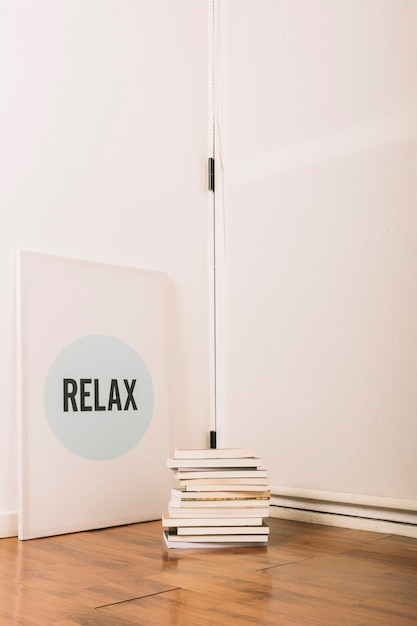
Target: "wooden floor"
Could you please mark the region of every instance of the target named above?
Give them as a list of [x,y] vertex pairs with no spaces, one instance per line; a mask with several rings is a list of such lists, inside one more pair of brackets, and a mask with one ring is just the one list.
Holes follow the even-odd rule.
[[164,626],[168,625],[187,626],[225,625],[340,626],[404,626],[417,624],[417,539],[270,519],[271,534],[268,547],[221,550],[167,550],[163,543],[160,521],[21,542],[14,538],[0,540],[0,625],[39,626]]

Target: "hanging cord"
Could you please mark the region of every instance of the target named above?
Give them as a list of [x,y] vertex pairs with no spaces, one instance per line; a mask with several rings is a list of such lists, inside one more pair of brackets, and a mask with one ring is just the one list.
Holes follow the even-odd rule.
[[217,95],[216,91],[217,87],[216,83],[217,59],[217,0],[211,0],[211,53],[209,71],[211,74],[211,108],[210,112],[211,118],[211,154],[210,165],[213,169],[209,173],[209,179],[212,178],[209,182],[209,187],[212,191],[211,198],[211,228],[210,237],[212,249],[211,270],[212,289],[213,323],[212,329],[213,335],[212,340],[213,344],[213,408],[211,428],[209,433],[210,439],[210,448],[217,448],[217,344],[217,339],[216,316],[217,311],[216,294],[216,206],[215,183],[216,132],[216,105]]
[[[216,174],[216,189],[214,195],[214,270],[219,271],[223,269],[225,257],[225,228],[224,209],[225,203],[223,179],[224,175],[221,133],[221,129],[219,115],[219,82],[220,60],[220,0],[212,0],[212,153],[215,160]],[[221,245],[221,255],[218,259],[219,245],[219,238]]]
[[212,133],[212,144],[211,148],[212,156],[214,159],[216,155],[216,127],[217,105],[217,76],[218,54],[217,34],[218,32],[218,0],[212,0],[211,32],[211,86],[212,92],[211,113],[212,117],[211,121]]

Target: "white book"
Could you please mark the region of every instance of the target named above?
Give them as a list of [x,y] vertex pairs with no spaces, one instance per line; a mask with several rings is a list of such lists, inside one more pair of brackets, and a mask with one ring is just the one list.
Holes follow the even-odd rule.
[[168,513],[170,518],[194,518],[208,519],[217,518],[233,518],[252,517],[261,518],[268,517],[269,513],[269,506],[255,507],[207,507],[203,508],[199,507],[191,508],[183,508],[179,506],[173,506],[168,502]]
[[253,448],[216,448],[214,449],[174,449],[174,459],[211,459],[238,458],[255,457]]
[[262,517],[251,517],[247,516],[243,517],[225,517],[215,518],[206,516],[198,518],[194,517],[182,517],[178,518],[170,517],[168,513],[166,512],[162,514],[162,524],[163,528],[167,528],[174,527],[178,528],[183,527],[219,526],[225,527],[230,526],[237,526],[241,527],[248,526],[254,527],[261,526],[263,522]]
[[261,458],[220,458],[206,459],[202,458],[196,459],[191,458],[187,459],[181,459],[167,458],[167,466],[172,469],[189,468],[205,468],[209,469],[218,468],[253,468],[260,467],[261,463]]
[[181,481],[178,488],[189,493],[206,493],[222,491],[231,492],[261,492],[268,491],[268,483],[259,485],[258,484],[238,483],[227,482],[223,483],[203,483],[205,482],[195,484],[194,482],[186,481]]
[[[189,535],[193,536],[212,535],[220,535],[218,536],[227,535],[269,535],[269,528],[266,524],[259,526],[215,526],[195,527],[191,526],[185,527],[178,527],[176,535],[179,536]],[[173,536],[168,531],[169,537]]]
[[251,536],[238,535],[224,536],[223,540],[218,536],[203,536],[199,537],[181,536],[172,536],[168,535],[167,531],[163,531],[163,535],[165,543],[168,548],[204,549],[208,548],[217,549],[244,547],[263,547],[267,546],[267,538],[263,535],[258,537],[250,535]]
[[216,480],[221,479],[236,479],[241,480],[250,478],[251,479],[267,479],[267,471],[264,469],[245,469],[243,468],[227,469],[220,468],[216,469],[193,468],[189,470],[185,469],[179,469],[174,471],[173,474],[176,479],[181,480],[198,479],[196,480],[212,479]]
[[271,494],[270,490],[252,491],[246,489],[241,491],[237,490],[207,491],[189,491],[181,489],[171,488],[171,495],[174,499],[189,500],[187,501],[197,500],[201,500],[205,501],[210,500],[228,500],[269,499]]
[[222,477],[214,478],[200,478],[188,479],[178,478],[178,473],[175,473],[175,482],[180,488],[180,486],[188,490],[201,490],[204,488],[211,489],[219,487],[222,485],[234,485],[236,489],[247,488],[258,490],[268,489],[269,482],[268,478],[239,478],[234,477],[226,478]]
[[197,508],[205,509],[214,508],[222,509],[223,508],[234,508],[249,507],[254,508],[265,507],[267,502],[269,505],[270,499],[248,499],[218,500],[220,499],[212,500],[186,500],[171,498],[169,505],[174,508],[181,508],[180,507],[188,509]]

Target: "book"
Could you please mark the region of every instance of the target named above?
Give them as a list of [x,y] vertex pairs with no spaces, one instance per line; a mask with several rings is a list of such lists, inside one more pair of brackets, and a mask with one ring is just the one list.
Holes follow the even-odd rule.
[[174,459],[209,459],[240,458],[255,457],[253,448],[216,448],[214,449],[174,449]]
[[[191,526],[185,527],[176,527],[176,536],[182,536],[186,535],[203,537],[209,535],[213,536],[219,534],[219,538],[223,538],[223,535],[262,535],[264,536],[269,535],[269,527],[265,524],[258,526],[215,526],[195,527]],[[168,535],[172,536],[170,532],[168,530]]]
[[214,548],[221,549],[225,548],[248,547],[265,547],[267,544],[267,536],[263,535],[258,536],[254,535],[235,535],[225,536],[224,540],[217,536],[203,536],[199,537],[193,536],[182,536],[168,535],[167,531],[163,531],[163,535],[165,543],[168,548],[192,548],[197,549]]
[[[217,535],[171,535],[164,530],[170,540],[174,542],[179,542],[184,541],[191,542],[195,541],[200,542],[218,542],[223,540],[223,537]],[[224,536],[224,541],[229,542],[260,542],[264,543],[268,537],[264,534],[256,535],[236,535],[230,534],[225,536]]]
[[243,517],[204,517],[198,518],[185,516],[177,518],[172,517],[166,512],[162,514],[162,524],[163,528],[177,528],[186,526],[189,527],[202,527],[211,526],[209,527],[220,526],[224,527],[231,526],[241,526],[239,527],[250,526],[252,527],[261,526],[263,522],[262,517],[251,517],[247,516]]
[[167,466],[172,469],[189,468],[206,468],[210,469],[217,468],[255,468],[261,465],[261,458],[250,457],[252,458],[218,458],[206,459],[202,458],[196,459],[192,458],[186,459],[167,458]]
[[218,482],[203,482],[197,481],[197,484],[193,481],[179,481],[178,489],[180,489],[190,493],[195,492],[201,493],[208,492],[224,491],[245,492],[263,492],[268,490],[268,484],[267,480],[264,484],[254,484],[246,482],[240,483],[230,482],[226,481],[222,483]]
[[174,500],[178,498],[185,501],[192,501],[233,500],[246,500],[250,499],[263,500],[270,498],[270,491],[263,490],[261,491],[240,490],[220,491],[190,491],[173,488],[171,490],[171,495]]
[[174,481],[180,485],[188,485],[192,486],[205,485],[226,484],[241,485],[251,485],[264,486],[269,484],[269,481],[267,477],[261,477],[257,478],[253,477],[239,477],[234,476],[230,477],[221,477],[195,478],[183,478],[181,472],[176,472],[174,475]]
[[236,479],[240,480],[249,479],[267,479],[267,471],[264,469],[248,469],[236,468],[226,469],[220,468],[216,469],[204,468],[181,469],[181,468],[173,471],[174,478],[178,480],[199,480],[212,479],[216,480],[221,479]]
[[189,509],[190,508],[205,509],[214,508],[218,509],[236,507],[234,508],[249,507],[253,508],[260,507],[265,507],[267,502],[269,506],[270,499],[239,499],[235,498],[231,499],[196,500],[183,500],[175,498],[171,498],[169,505],[174,508],[178,508],[180,507]]
[[244,506],[240,507],[233,506],[225,507],[182,507],[178,505],[174,506],[168,503],[168,513],[170,518],[203,518],[207,519],[218,518],[233,518],[252,517],[261,518],[268,517],[269,513],[269,505],[266,505],[255,507]]

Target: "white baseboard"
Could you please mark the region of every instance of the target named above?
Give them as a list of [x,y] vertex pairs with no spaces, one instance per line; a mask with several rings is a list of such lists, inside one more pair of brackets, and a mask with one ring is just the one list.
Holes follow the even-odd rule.
[[[286,495],[271,495],[270,516],[283,519],[369,531],[390,534],[400,535],[417,538],[417,512],[408,500],[403,510],[397,509],[385,508],[379,505],[371,499],[372,505],[366,505],[364,501],[359,504],[352,503],[352,497],[338,503],[332,495],[326,496],[325,492],[320,492],[320,499],[306,498],[307,492],[303,492],[302,499],[296,495],[290,495],[287,490]],[[272,488],[272,494],[279,492],[279,488]]]
[[17,536],[18,532],[18,511],[0,511],[0,538],[12,537]]
[[[270,516],[276,518],[361,530],[400,535],[417,538],[417,513],[410,520],[408,512],[395,512],[406,517],[411,521],[403,521],[392,519],[387,519],[387,511],[362,507],[350,507],[348,512],[345,505],[339,504],[339,511],[334,503],[325,510],[326,503],[310,501],[307,506],[305,501],[297,501],[293,499],[289,505],[287,498],[286,506],[278,496],[271,496]],[[0,538],[13,537],[18,535],[18,515],[17,511],[0,512]]]

